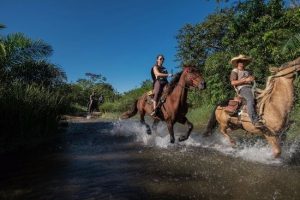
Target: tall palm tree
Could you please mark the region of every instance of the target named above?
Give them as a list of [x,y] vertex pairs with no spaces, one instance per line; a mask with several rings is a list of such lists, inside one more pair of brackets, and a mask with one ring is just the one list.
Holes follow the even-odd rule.
[[11,69],[10,74],[13,78],[15,80],[21,83],[26,84],[32,84],[34,83],[49,88],[54,87],[58,85],[60,85],[66,81],[67,79],[65,72],[63,71],[57,66],[48,62],[43,60],[44,61],[28,61],[20,65],[16,65]]
[[14,65],[18,65],[30,60],[33,60],[37,61],[45,59],[52,55],[53,50],[51,46],[48,44],[41,40],[33,40],[27,37],[22,33],[13,33],[15,34],[10,34],[3,38],[3,43],[5,47],[6,53],[7,55],[5,60],[5,64],[8,68]]
[[41,40],[33,40],[27,37],[22,33],[17,33],[13,34],[10,34],[2,38],[2,42],[6,52],[6,55],[1,61],[2,68],[6,77],[7,83],[15,80],[21,82],[25,84],[29,84],[34,83],[41,84],[47,87],[56,85],[65,81],[66,79],[66,75],[61,68],[47,61],[48,57],[52,55],[53,51],[52,47],[48,44]]

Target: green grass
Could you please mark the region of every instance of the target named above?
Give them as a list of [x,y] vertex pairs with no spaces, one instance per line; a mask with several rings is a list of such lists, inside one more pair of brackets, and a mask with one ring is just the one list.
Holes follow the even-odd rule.
[[119,119],[119,118],[121,114],[122,113],[116,112],[103,112],[105,113],[101,113],[100,118],[107,119]]
[[210,105],[204,105],[202,106],[194,109],[190,109],[187,115],[187,118],[193,123],[196,128],[204,128],[207,124],[209,118],[214,108],[214,106]]

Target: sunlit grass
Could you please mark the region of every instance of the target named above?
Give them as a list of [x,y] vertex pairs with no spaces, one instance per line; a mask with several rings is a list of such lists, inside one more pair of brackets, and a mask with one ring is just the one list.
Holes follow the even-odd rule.
[[104,112],[102,113],[101,113],[99,117],[103,119],[119,119],[119,118],[121,114],[122,113],[116,112]]
[[210,105],[204,105],[202,106],[194,109],[190,109],[187,115],[187,118],[193,123],[196,128],[204,128],[207,124],[207,122],[213,110],[214,106]]

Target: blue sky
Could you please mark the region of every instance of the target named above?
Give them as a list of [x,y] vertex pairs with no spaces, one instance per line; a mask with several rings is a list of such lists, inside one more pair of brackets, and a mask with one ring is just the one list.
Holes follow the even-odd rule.
[[5,34],[20,32],[33,39],[42,39],[53,47],[55,53],[50,57],[51,62],[60,66],[67,74],[68,82],[74,82],[80,78],[85,78],[85,72],[100,74],[106,77],[108,82],[120,93],[139,87],[143,80],[150,79],[150,69],[155,61],[156,55],[160,53],[164,54],[166,59],[164,64],[167,69],[176,72],[179,64],[175,59],[177,42],[175,38],[179,30],[187,23],[194,24],[203,21],[205,17],[214,12],[218,6],[215,0],[101,0],[0,0],[1,9],[0,16],[0,22],[8,27],[0,32]]

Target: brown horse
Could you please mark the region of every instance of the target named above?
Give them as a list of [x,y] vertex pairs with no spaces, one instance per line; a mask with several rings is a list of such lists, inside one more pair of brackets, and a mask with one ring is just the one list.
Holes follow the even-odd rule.
[[257,110],[264,121],[265,127],[263,128],[255,128],[252,124],[247,114],[241,114],[240,118],[231,116],[224,109],[226,104],[219,104],[215,109],[209,121],[204,135],[210,135],[214,127],[219,123],[221,133],[235,146],[235,142],[229,135],[227,130],[243,129],[251,133],[262,135],[264,135],[268,142],[271,146],[275,157],[279,157],[281,153],[280,141],[284,130],[285,131],[288,125],[288,115],[293,107],[294,99],[294,86],[293,82],[297,74],[300,70],[300,57],[295,60],[287,63],[278,68],[271,68],[270,71],[274,73],[268,79],[265,90],[259,90],[256,97],[257,101]]
[[[206,85],[205,82],[200,73],[196,68],[189,66],[184,68],[182,72],[176,74],[172,81],[170,83],[165,89],[165,93],[166,97],[164,102],[161,106],[161,110],[155,118],[154,116],[154,127],[161,120],[166,122],[170,136],[170,142],[173,143],[175,142],[174,132],[173,127],[176,122],[187,125],[188,129],[187,134],[180,137],[178,141],[184,141],[188,138],[193,128],[193,124],[186,118],[186,113],[188,112],[187,97],[188,92],[189,88],[194,88],[205,89]],[[153,107],[149,100],[149,96],[146,92],[145,94],[135,101],[132,109],[126,112],[121,115],[121,119],[125,119],[129,118],[133,116],[139,111],[140,117],[140,122],[147,127],[147,134],[151,134],[151,130],[148,124],[147,125],[144,118],[146,113],[149,115],[153,111]]]

